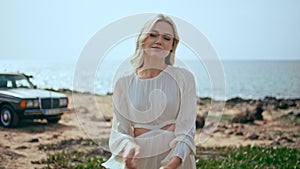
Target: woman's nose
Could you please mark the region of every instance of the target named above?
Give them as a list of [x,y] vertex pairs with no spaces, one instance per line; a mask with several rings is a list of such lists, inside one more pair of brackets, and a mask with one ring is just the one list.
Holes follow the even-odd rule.
[[156,43],[159,44],[161,44],[162,40],[162,35],[158,35],[157,40],[156,38]]

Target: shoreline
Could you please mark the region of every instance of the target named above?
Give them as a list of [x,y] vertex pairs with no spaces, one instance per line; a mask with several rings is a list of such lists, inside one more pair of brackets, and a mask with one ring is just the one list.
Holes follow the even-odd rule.
[[[245,102],[256,101],[270,100],[280,100],[278,101],[285,100],[293,100],[298,101],[300,100],[300,96],[294,97],[288,97],[276,96],[266,95],[266,96],[259,98],[244,98],[239,96],[235,96],[227,99],[226,100],[222,100],[214,99],[210,97],[202,96],[204,97],[198,97],[198,99],[203,100],[219,101],[232,102]],[[73,93],[80,94],[89,94],[99,96],[109,96],[113,94],[114,93],[108,92],[105,94],[100,94],[84,91],[78,91],[70,89],[64,88],[57,89],[49,88],[40,88],[42,89],[55,92],[61,92],[67,94]]]

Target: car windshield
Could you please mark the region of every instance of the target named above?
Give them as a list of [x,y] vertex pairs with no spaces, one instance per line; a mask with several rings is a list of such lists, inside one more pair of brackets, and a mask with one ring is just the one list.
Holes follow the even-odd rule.
[[29,81],[28,77],[27,77],[24,75],[20,75],[0,74],[0,88],[34,88],[33,84]]

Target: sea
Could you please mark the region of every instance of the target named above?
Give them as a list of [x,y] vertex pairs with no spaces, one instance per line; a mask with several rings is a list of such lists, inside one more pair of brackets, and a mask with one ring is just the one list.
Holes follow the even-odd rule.
[[[194,74],[197,88],[197,93],[199,97],[205,97],[231,99],[229,98],[240,97],[246,99],[262,99],[266,96],[280,98],[300,98],[300,60],[227,60],[221,61],[213,67],[204,62],[196,60],[186,60],[180,65],[175,65],[188,69]],[[74,61],[40,60],[39,59],[33,60],[19,59],[17,60],[8,59],[4,60],[0,60],[0,72],[13,73],[25,73],[33,76],[32,82],[40,88],[51,88],[55,90],[62,89],[78,90],[82,92],[90,92],[95,94],[104,95],[112,92],[114,78],[119,66],[122,61],[116,60],[107,61],[99,65],[96,71],[93,86],[93,91],[86,91],[83,89],[78,89],[74,88],[74,77],[81,76],[75,74],[78,63]],[[220,76],[214,77],[214,70],[222,70],[217,72]],[[82,77],[82,84],[89,83],[85,81],[85,77]],[[221,93],[222,97],[217,95]]]

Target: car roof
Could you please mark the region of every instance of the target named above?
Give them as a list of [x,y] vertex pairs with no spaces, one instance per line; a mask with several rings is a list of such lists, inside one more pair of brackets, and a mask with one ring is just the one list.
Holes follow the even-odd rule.
[[2,75],[7,76],[5,75],[12,76],[24,76],[28,78],[33,78],[33,76],[32,75],[28,75],[24,73],[5,73],[7,72],[3,73],[0,72],[0,75],[4,76]]
[[26,75],[22,73],[4,73],[0,72],[0,75]]

